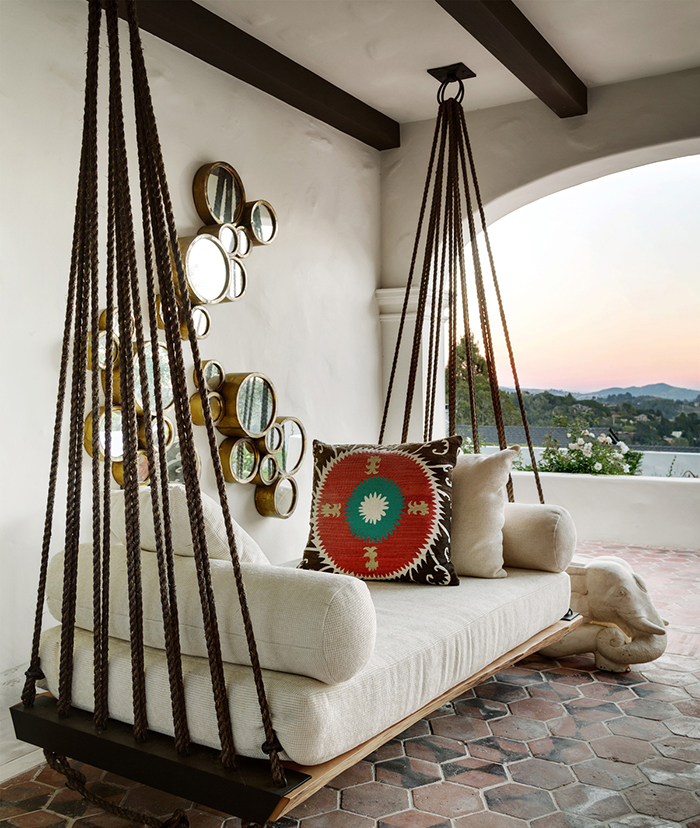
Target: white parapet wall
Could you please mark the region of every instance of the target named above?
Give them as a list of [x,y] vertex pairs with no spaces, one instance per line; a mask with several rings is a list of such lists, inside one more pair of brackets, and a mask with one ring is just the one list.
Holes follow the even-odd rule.
[[[546,502],[563,506],[570,512],[576,525],[579,539],[699,550],[700,546],[700,479],[548,473],[542,473],[541,480]],[[515,499],[520,502],[539,503],[533,473],[515,471],[513,475]]]

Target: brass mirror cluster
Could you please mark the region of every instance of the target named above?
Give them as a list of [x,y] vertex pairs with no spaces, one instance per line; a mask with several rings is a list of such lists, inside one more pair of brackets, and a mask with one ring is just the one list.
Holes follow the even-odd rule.
[[[276,393],[271,381],[261,373],[226,373],[220,362],[209,360],[203,363],[205,389],[199,388],[189,401],[194,424],[203,425],[202,393],[208,396],[215,426],[225,438],[219,448],[225,479],[230,482],[256,485],[255,501],[258,512],[264,516],[287,518],[294,512],[297,500],[297,486],[293,476],[302,464],[306,440],[302,424],[294,417],[278,416]],[[278,222],[274,209],[266,200],[246,201],[243,183],[235,169],[225,161],[203,165],[196,173],[193,184],[193,193],[196,209],[204,224],[196,235],[179,240],[185,268],[189,297],[196,309],[204,310],[201,304],[238,301],[246,291],[248,278],[245,261],[255,247],[269,245],[277,236]]]
[[[227,481],[256,485],[255,502],[260,515],[286,519],[295,511],[298,489],[293,477],[303,461],[306,439],[302,423],[294,417],[278,416],[275,390],[270,380],[260,373],[226,373],[219,362],[212,360],[203,362],[205,389],[198,389],[189,401],[193,423],[204,426],[201,393],[208,396],[215,426],[226,438],[218,449]],[[187,291],[192,307],[193,320],[198,340],[208,336],[212,319],[205,306],[239,300],[247,290],[248,276],[244,262],[254,247],[269,245],[277,235],[277,218],[273,207],[264,200],[246,202],[243,184],[236,170],[224,161],[203,165],[194,176],[193,189],[195,207],[205,225],[193,236],[178,239],[185,270],[185,285],[180,285],[174,272],[176,293]],[[126,347],[134,352],[134,380],[139,418],[139,479],[142,486],[150,483],[145,445],[147,424],[139,400],[142,385],[133,342],[119,343],[117,316],[108,332],[106,310],[99,317],[98,364],[101,370],[103,391],[108,392],[105,374],[106,343],[111,335],[115,368],[112,379],[111,450],[113,476],[119,485],[123,485],[120,369],[118,361],[119,347]],[[146,344],[149,398],[154,399],[153,363],[159,363],[164,411],[174,404],[166,345],[158,345],[156,355]],[[85,421],[84,446],[91,456],[96,448],[104,458],[106,412],[103,406],[96,426],[90,413]],[[169,480],[183,482],[179,443],[173,423],[165,419]],[[188,339],[187,324],[181,319],[181,338]],[[157,301],[158,327],[165,329]],[[88,368],[92,366],[92,355],[88,352]]]

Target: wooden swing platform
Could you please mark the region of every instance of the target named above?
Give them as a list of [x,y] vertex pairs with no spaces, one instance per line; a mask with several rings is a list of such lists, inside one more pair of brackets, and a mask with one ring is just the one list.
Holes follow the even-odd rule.
[[529,655],[561,639],[582,622],[581,615],[569,620],[558,621],[494,661],[472,676],[439,696],[421,708],[350,751],[317,766],[305,766],[284,762],[287,785],[279,789],[272,782],[269,765],[265,760],[238,757],[236,770],[227,771],[218,761],[218,750],[193,744],[189,756],[177,754],[171,737],[151,731],[143,744],[135,744],[131,725],[111,719],[106,731],[95,730],[91,712],[73,708],[69,717],[59,719],[55,700],[49,693],[37,696],[34,707],[26,708],[21,703],[10,708],[17,738],[23,741],[190,800],[260,824],[281,818],[341,773],[430,713],[491,676]]

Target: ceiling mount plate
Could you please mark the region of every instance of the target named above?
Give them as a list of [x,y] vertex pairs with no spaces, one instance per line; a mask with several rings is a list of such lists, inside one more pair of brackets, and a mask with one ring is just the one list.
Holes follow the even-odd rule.
[[430,69],[427,70],[428,73],[442,83],[473,78],[477,75],[463,63],[459,62],[454,64]]

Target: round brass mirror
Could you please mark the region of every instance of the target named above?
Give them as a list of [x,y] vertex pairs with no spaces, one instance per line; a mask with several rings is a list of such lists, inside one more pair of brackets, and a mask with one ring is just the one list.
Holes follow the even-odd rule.
[[[84,426],[84,446],[88,454],[92,457],[94,448],[95,434],[96,432],[99,456],[104,459],[106,443],[106,416],[105,407],[100,407],[97,428],[94,430],[92,412],[88,414]],[[113,407],[111,414],[111,433],[110,456],[111,460],[121,460],[123,456],[122,416],[120,407]]]
[[[219,423],[224,415],[225,411],[225,407],[223,397],[218,392],[208,391],[207,396],[210,406],[212,419],[214,424]],[[201,392],[197,390],[190,398],[190,408],[192,420],[195,425],[203,426],[206,425],[203,410]]]
[[[217,360],[206,360],[202,362],[202,371],[204,383],[207,389],[211,391],[215,391],[219,390],[225,379],[225,372],[223,366]],[[194,384],[198,387],[197,375],[194,371]]]
[[[106,370],[108,338],[111,336],[107,330],[100,330],[98,333],[98,345],[97,360],[98,368],[103,371]],[[119,340],[116,335],[112,335],[112,366],[116,365],[119,358]],[[87,366],[88,370],[92,370],[92,333],[88,331],[87,348]]]
[[284,437],[281,426],[275,423],[270,428],[263,437],[256,441],[256,445],[261,453],[275,454],[281,449]]
[[229,289],[230,272],[229,257],[219,239],[211,235],[203,234],[179,239],[180,250],[185,270],[185,274],[190,301],[195,305],[217,303],[223,300]]
[[[161,384],[161,391],[163,410],[169,409],[174,403],[174,395],[166,346],[158,342],[157,354]],[[147,342],[144,346],[150,410],[155,414],[155,399],[154,362],[151,343]],[[138,355],[134,352],[133,359],[133,369],[135,400],[136,413],[143,414],[143,390],[141,386],[141,381]],[[114,370],[113,398],[116,405],[121,405],[120,368],[118,367]]]
[[247,287],[247,272],[242,262],[234,257],[230,257],[230,276],[229,289],[224,301],[229,302],[235,301],[241,298],[245,292]]
[[[193,305],[191,309],[193,326],[195,330],[196,339],[203,339],[207,337],[211,328],[211,317],[206,308],[200,305]],[[183,321],[180,327],[181,340],[189,340],[189,331],[186,322]]]
[[274,423],[277,405],[275,391],[269,379],[260,373],[227,374],[221,392],[224,397],[226,409],[225,415],[218,427],[221,432],[228,436],[246,436],[254,439],[262,437]]
[[279,467],[277,461],[273,455],[266,455],[261,456],[258,470],[252,481],[258,486],[269,486],[279,477]]
[[306,438],[305,431],[300,421],[293,417],[278,417],[276,422],[281,427],[283,434],[283,442],[276,455],[282,475],[291,475],[297,472],[302,463],[306,446]]
[[238,238],[238,245],[236,255],[239,258],[244,258],[248,257],[252,249],[252,245],[250,236],[245,228],[238,226],[236,230]]
[[205,224],[222,224],[231,222],[235,223],[240,219],[245,202],[245,194],[243,184],[240,177],[234,168],[225,162],[214,162],[203,166],[197,171],[193,183],[193,193],[195,205],[199,216]]
[[[175,435],[174,431],[174,427],[172,423],[169,419],[164,417],[163,419],[165,443],[166,449],[172,444]],[[138,424],[138,433],[139,447],[146,450],[146,424],[145,419],[141,417]],[[158,451],[159,442],[158,441],[158,425],[156,419],[151,419],[151,430],[154,449]]]
[[226,251],[228,255],[235,255],[238,247],[238,237],[235,225],[228,223],[218,225],[208,225],[201,228],[197,231],[197,235],[211,235],[217,237]]
[[258,512],[263,516],[268,517],[287,518],[294,512],[297,502],[297,485],[294,478],[281,476],[272,486],[257,486],[255,493],[255,504]]
[[273,241],[277,233],[278,225],[276,213],[269,203],[261,200],[246,203],[243,213],[243,221],[249,233],[253,245],[268,245]]
[[219,450],[224,476],[227,482],[250,483],[258,472],[259,460],[259,455],[252,441],[247,438],[228,438],[221,443]]
[[[144,450],[139,450],[136,459],[136,465],[138,484],[140,486],[144,486],[149,484],[150,477],[150,473],[147,454]],[[120,487],[124,487],[124,470],[123,461],[112,463],[112,473],[113,477]]]

